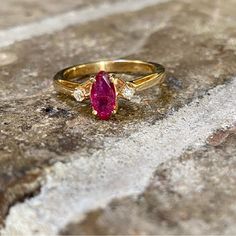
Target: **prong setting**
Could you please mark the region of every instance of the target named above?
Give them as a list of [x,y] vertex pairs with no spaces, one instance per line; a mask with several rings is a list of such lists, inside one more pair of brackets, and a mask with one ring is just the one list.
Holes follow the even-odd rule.
[[112,112],[113,115],[117,113],[118,109],[118,103],[117,101],[114,109]]
[[92,114],[96,116],[97,115],[97,111],[93,109],[92,110]]
[[92,74],[89,78],[89,79],[92,83],[96,81],[94,74],[93,76]]
[[113,73],[111,73],[110,75],[109,73],[110,79],[110,81],[114,84],[116,84],[117,77],[116,79]]

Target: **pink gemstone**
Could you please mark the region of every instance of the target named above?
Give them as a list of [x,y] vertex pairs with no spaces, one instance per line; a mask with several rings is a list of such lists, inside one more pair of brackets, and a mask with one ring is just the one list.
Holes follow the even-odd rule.
[[97,112],[98,117],[103,120],[105,120],[109,119],[112,114],[112,113],[115,108],[116,102],[116,94],[114,85],[110,80],[109,74],[104,71],[100,71],[96,76],[96,80],[92,85],[91,93],[90,94],[90,98],[93,109]]

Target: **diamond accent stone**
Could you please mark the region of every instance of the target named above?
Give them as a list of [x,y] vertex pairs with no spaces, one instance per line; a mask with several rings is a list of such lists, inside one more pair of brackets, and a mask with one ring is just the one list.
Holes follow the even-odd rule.
[[123,88],[122,92],[122,96],[127,99],[129,100],[133,97],[135,93],[135,89],[127,85]]
[[80,88],[76,88],[73,93],[74,98],[78,101],[80,102],[84,100],[84,93],[83,89]]

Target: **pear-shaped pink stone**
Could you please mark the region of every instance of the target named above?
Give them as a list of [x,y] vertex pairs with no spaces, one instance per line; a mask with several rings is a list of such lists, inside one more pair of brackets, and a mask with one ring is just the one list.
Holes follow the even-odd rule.
[[97,113],[97,115],[100,119],[105,120],[109,119],[113,112],[115,108],[116,102],[116,94],[114,84],[110,81],[110,77],[109,74],[104,71],[100,71],[96,76],[95,81],[92,85],[90,96],[92,107]]

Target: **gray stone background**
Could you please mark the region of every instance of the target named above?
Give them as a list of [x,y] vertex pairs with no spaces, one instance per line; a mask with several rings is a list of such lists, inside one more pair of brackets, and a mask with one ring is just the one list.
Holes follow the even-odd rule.
[[[118,234],[236,234],[236,56],[236,0],[230,0],[109,0],[49,0],[9,0],[1,2],[0,13],[0,194],[0,226],[2,235]],[[122,58],[139,59],[159,62],[166,66],[168,73],[165,83],[160,87],[153,88],[136,95],[130,103],[121,101],[119,113],[107,121],[101,121],[93,117],[88,104],[81,105],[72,99],[57,94],[53,91],[52,78],[57,71],[69,65],[108,58],[113,59]]]

